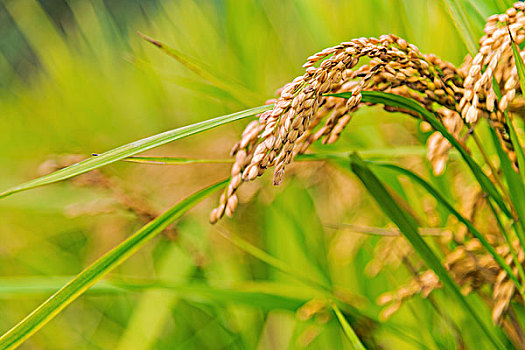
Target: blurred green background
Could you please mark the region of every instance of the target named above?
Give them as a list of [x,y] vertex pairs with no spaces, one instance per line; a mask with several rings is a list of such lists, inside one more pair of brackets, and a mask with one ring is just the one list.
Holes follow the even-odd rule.
[[[38,176],[40,171],[69,160],[60,154],[80,154],[86,156],[173,128],[259,105],[273,96],[276,89],[300,74],[306,57],[324,48],[357,37],[394,33],[417,45],[422,52],[435,54],[457,65],[467,53],[442,3],[431,0],[284,0],[168,0],[164,1],[84,0],[0,0],[0,186],[4,189]],[[289,169],[285,183],[276,189],[268,175],[241,190],[239,211],[213,228],[206,219],[217,198],[205,201],[170,230],[142,250],[23,345],[23,349],[344,349],[350,347],[333,314],[313,303],[319,293],[240,250],[219,235],[225,232],[240,236],[294,268],[329,284],[348,305],[346,312],[356,330],[372,349],[450,348],[454,343],[449,331],[429,304],[417,297],[386,323],[379,324],[362,316],[378,319],[377,296],[406,282],[411,274],[394,261],[377,276],[371,276],[375,255],[400,242],[349,232],[340,223],[383,226],[388,222],[350,173],[325,163],[298,163]],[[0,333],[10,328],[76,273],[142,226],[149,219],[139,211],[157,214],[186,195],[230,174],[228,165],[214,164],[163,166],[118,163],[83,181],[69,181],[15,195],[0,201]],[[342,151],[369,149],[379,154],[395,146],[409,146],[419,150],[421,135],[415,121],[374,108],[359,112],[338,144],[327,147],[316,145],[316,149]],[[151,151],[147,154],[225,159],[247,120],[219,128]],[[244,86],[236,95],[206,81],[139,37],[137,30],[159,40],[192,57],[223,80]],[[429,171],[421,154],[403,157],[402,162]],[[146,288],[139,281],[165,282],[165,287]],[[420,195],[407,184],[396,183],[405,186],[407,198]],[[464,333],[473,342],[476,334]]]

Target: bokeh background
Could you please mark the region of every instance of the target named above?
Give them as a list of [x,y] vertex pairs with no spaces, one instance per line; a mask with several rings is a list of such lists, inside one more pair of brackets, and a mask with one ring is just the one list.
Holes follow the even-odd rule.
[[[82,158],[166,130],[263,104],[279,87],[304,72],[301,66],[309,55],[352,38],[393,33],[403,37],[426,53],[431,52],[458,65],[467,52],[442,2],[430,0],[368,0],[364,1],[314,0],[150,0],[2,0],[0,6],[0,187],[5,189]],[[354,233],[343,225],[388,226],[388,222],[352,175],[345,169],[320,162],[303,162],[290,167],[284,184],[275,189],[268,175],[241,190],[239,210],[234,217],[212,227],[207,221],[208,214],[218,197],[205,201],[72,305],[21,347],[25,349],[340,349],[350,348],[335,318],[317,299],[319,293],[243,252],[220,235],[228,232],[243,238],[294,268],[332,285],[338,296],[349,303],[346,313],[361,337],[374,349],[449,348],[454,341],[433,307],[416,297],[385,323],[371,322],[381,313],[376,297],[407,282],[411,274],[394,258],[388,260],[388,251],[407,249],[395,239]],[[0,201],[0,333],[10,328],[76,273],[149,221],[156,214],[191,193],[229,175],[228,164],[199,164],[168,166],[119,163],[77,179],[18,194]],[[363,154],[391,159],[419,169],[430,176],[422,145],[425,135],[414,120],[375,108],[359,111],[339,142],[331,146],[314,145],[316,150],[344,152],[363,149]],[[247,121],[241,121],[147,152],[153,155],[224,159]],[[189,56],[234,89],[223,89],[199,76],[140,38],[137,30],[159,40]],[[408,199],[422,196],[407,183],[390,180]],[[424,217],[435,205],[430,199],[417,209]],[[148,288],[136,281],[163,282],[166,286]],[[427,215],[429,225],[439,225],[439,218]],[[452,173],[453,167],[441,178],[433,178],[437,184]],[[280,297],[271,298],[256,294],[265,292]],[[443,298],[441,306],[455,307]],[[476,9],[486,15],[487,8]]]

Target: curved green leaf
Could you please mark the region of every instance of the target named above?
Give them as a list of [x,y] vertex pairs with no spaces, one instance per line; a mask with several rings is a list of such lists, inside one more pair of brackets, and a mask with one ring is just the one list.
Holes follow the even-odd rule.
[[[482,188],[488,195],[492,197],[502,212],[510,218],[512,218],[512,214],[506,205],[501,195],[494,185],[470,155],[452,135],[447,130],[432,113],[427,110],[417,102],[411,99],[401,96],[389,93],[370,91],[362,91],[362,101],[377,104],[382,104],[411,110],[421,115],[423,119],[429,123],[435,130],[440,132],[458,151],[471,170]],[[342,93],[338,94],[331,94],[331,96],[346,98],[351,97],[351,93]]]
[[196,164],[224,163],[233,163],[233,159],[195,159],[182,157],[178,157],[146,156],[131,156],[121,160],[127,162],[144,164],[161,165],[173,165]]
[[386,168],[397,172],[408,177],[413,180],[424,188],[441,204],[462,223],[467,227],[474,237],[478,239],[488,252],[492,255],[495,260],[507,273],[516,284],[517,288],[521,290],[521,284],[509,265],[504,260],[496,251],[493,247],[479,231],[475,228],[471,222],[462,215],[450,204],[446,198],[442,195],[430,184],[422,178],[413,172],[402,167],[392,164],[368,162],[374,166]]
[[[511,162],[508,156],[504,151],[502,147],[499,139],[494,130],[490,128],[490,134],[500,160],[500,166],[506,180],[509,191],[509,196],[516,211],[518,219],[516,222],[522,229],[525,218],[525,188],[524,184],[521,180],[520,175],[515,171]],[[522,247],[525,247],[525,237],[520,229],[515,231]],[[521,264],[516,265],[520,266]]]
[[60,181],[82,174],[147,150],[158,147],[167,143],[193,135],[216,127],[225,124],[261,113],[272,108],[274,105],[265,105],[223,116],[218,117],[194,124],[171,130],[127,144],[90,158],[60,170],[9,189],[0,193],[0,198],[6,197],[15,193]]
[[[281,283],[271,282],[260,282],[240,283],[228,288],[220,288],[201,283],[179,283],[167,280],[155,279],[116,279],[110,278],[98,282],[89,289],[86,294],[104,295],[143,292],[149,290],[164,290],[186,299],[203,303],[210,302],[217,302],[225,304],[243,304],[248,306],[270,310],[274,308],[295,311],[311,299],[307,289],[290,285],[285,286]],[[55,292],[75,276],[29,276],[27,277],[6,277],[0,278],[0,299],[11,300],[21,297],[50,294]]]
[[443,266],[440,260],[419,234],[417,225],[401,207],[397,204],[388,191],[363,160],[355,153],[350,158],[350,165],[352,170],[361,181],[369,192],[374,198],[382,210],[397,226],[426,264],[430,268],[434,271],[444,285],[456,298],[465,311],[470,314],[482,331],[496,348],[501,349],[505,348],[492,334],[462,294],[451,276]]
[[123,242],[101,257],[80,273],[76,277],[54,294],[24,319],[6,333],[0,337],[0,349],[4,350],[16,348],[46,324],[65,308],[103,277],[127,259],[154,237],[163,231],[166,227],[179,218],[201,200],[210,194],[224,187],[228,180],[221,182],[208,187],[186,198],[150,222]]

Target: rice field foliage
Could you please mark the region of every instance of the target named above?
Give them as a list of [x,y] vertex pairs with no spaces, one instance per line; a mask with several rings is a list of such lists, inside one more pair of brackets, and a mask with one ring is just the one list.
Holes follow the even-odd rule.
[[1,144],[0,201],[0,349],[62,349],[384,349],[523,348],[525,226],[522,88],[525,84],[522,44],[525,38],[521,7],[509,1],[440,0],[300,1],[251,0],[81,1],[7,0],[0,3],[0,109]]

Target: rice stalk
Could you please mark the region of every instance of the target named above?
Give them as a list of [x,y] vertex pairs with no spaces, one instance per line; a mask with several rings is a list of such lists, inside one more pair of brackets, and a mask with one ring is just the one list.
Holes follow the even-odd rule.
[[[334,143],[351,120],[352,114],[365,105],[384,104],[380,99],[362,99],[365,92],[378,92],[396,95],[413,100],[423,108],[423,113],[404,104],[389,103],[382,108],[390,112],[401,112],[426,121],[425,110],[438,117],[431,123],[435,131],[427,140],[428,158],[435,174],[443,174],[449,153],[453,146],[460,152],[489,198],[481,198],[481,202],[495,203],[500,211],[513,221],[512,226],[519,237],[524,228],[515,213],[516,193],[505,171],[506,185],[499,181],[500,171],[484,153],[484,140],[475,140],[492,172],[490,180],[471,157],[466,141],[472,133],[481,117],[487,119],[501,146],[500,158],[505,154],[516,173],[519,169],[521,150],[516,142],[515,131],[507,114],[509,110],[519,110],[523,97],[520,85],[520,66],[515,63],[516,51],[523,60],[525,51],[519,51],[518,45],[525,41],[525,3],[517,2],[503,14],[488,17],[477,51],[473,57],[467,56],[461,66],[457,67],[431,54],[424,54],[415,46],[392,34],[373,38],[358,38],[323,50],[308,57],[304,65],[305,73],[278,90],[278,98],[267,103],[274,103],[273,108],[260,114],[258,119],[247,126],[240,141],[233,146],[231,153],[235,158],[231,173],[231,182],[220,197],[218,206],[210,213],[210,222],[215,223],[224,215],[231,216],[238,204],[237,191],[243,182],[251,181],[262,175],[270,168],[274,168],[273,183],[278,186],[283,180],[286,168],[299,155],[304,154],[314,142]],[[494,240],[484,232],[478,230],[454,208],[453,212],[475,237],[456,241],[457,246],[446,253],[445,266],[465,295],[488,285],[492,287],[492,296],[488,301],[492,308],[494,322],[508,328],[507,312],[512,299],[522,303],[524,248],[519,241],[507,235],[508,226],[500,222],[499,213],[494,210],[490,212],[496,219],[500,231]],[[428,295],[433,289],[441,287],[441,280],[432,272],[423,272],[410,286],[382,299],[382,303],[389,303],[391,307],[384,312],[389,315],[399,308],[403,300],[415,294]],[[362,58],[369,58],[369,63],[359,65]],[[347,96],[347,101],[341,101],[337,96]]]

